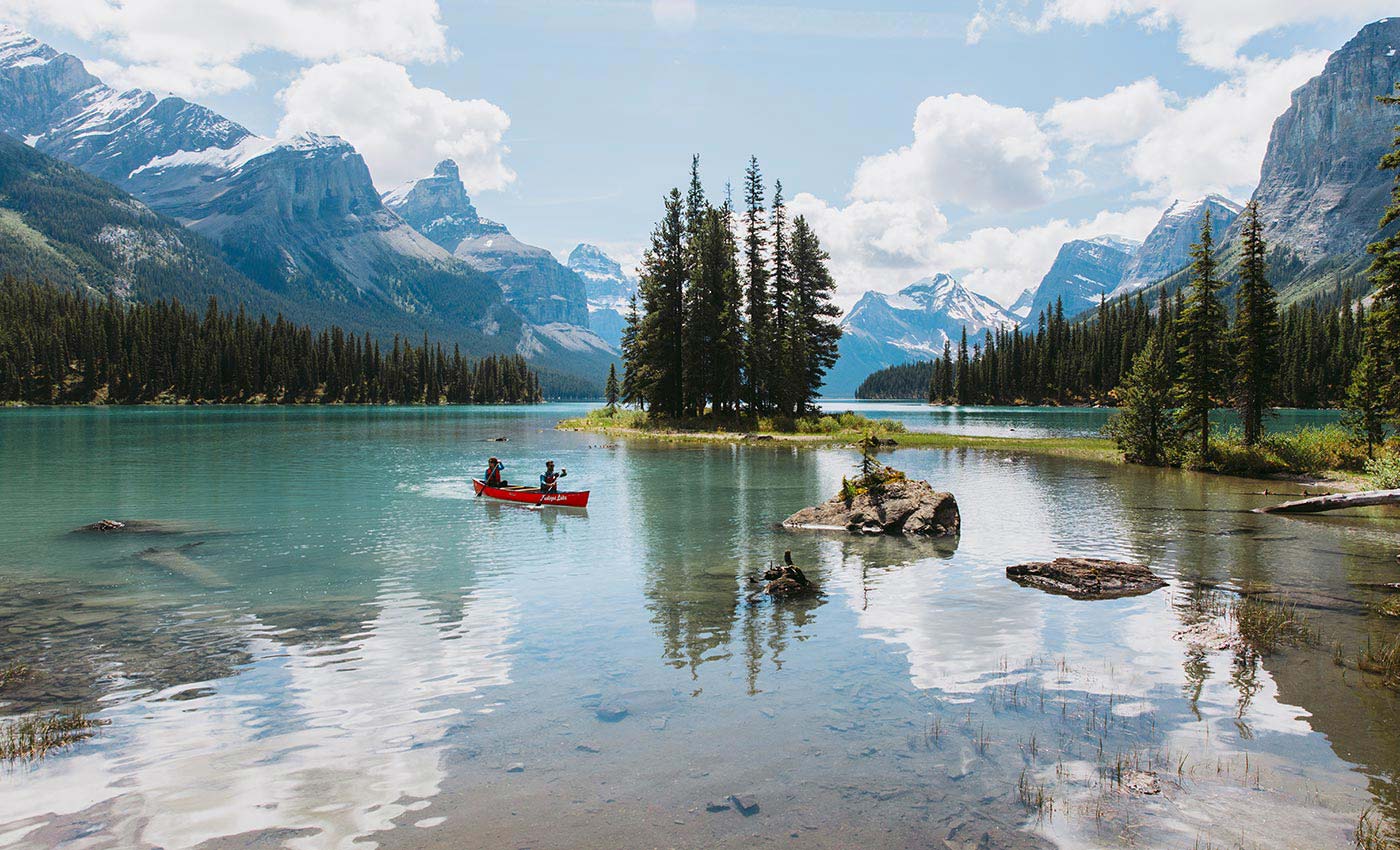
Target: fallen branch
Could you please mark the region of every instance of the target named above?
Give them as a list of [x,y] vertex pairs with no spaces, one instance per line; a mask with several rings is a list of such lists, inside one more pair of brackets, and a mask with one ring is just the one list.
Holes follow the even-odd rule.
[[1400,504],[1400,489],[1394,489],[1330,495],[1287,502],[1272,506],[1253,509],[1257,513],[1315,513],[1357,507]]

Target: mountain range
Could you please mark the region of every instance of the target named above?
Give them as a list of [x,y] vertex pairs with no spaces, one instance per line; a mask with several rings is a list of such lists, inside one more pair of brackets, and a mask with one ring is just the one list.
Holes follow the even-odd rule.
[[[1369,285],[1359,277],[1369,262],[1365,246],[1379,236],[1378,222],[1390,198],[1394,175],[1376,168],[1380,158],[1390,147],[1400,113],[1376,102],[1376,96],[1391,93],[1400,77],[1400,18],[1389,18],[1368,25],[1330,57],[1321,73],[1293,92],[1289,108],[1275,121],[1252,200],[1259,204],[1268,242],[1271,279],[1283,304],[1333,292],[1340,281],[1351,284],[1359,296]],[[1215,226],[1219,262],[1227,281],[1233,277],[1242,206],[1216,193],[1193,201],[1174,201],[1140,245],[1111,235],[1065,242],[1047,274],[1006,309],[997,323],[1035,329],[1041,314],[1061,304],[1067,317],[1081,314],[1104,299],[1140,294],[1154,300],[1164,288],[1169,294],[1189,281],[1190,246],[1198,240],[1202,218],[1208,210]],[[941,354],[941,338],[961,333],[944,306],[927,306],[918,323],[930,332],[912,341],[907,323],[892,325],[874,305],[887,296],[867,292],[842,322],[850,343],[843,339],[842,356],[824,390],[829,395],[850,395],[871,365],[879,368]],[[985,315],[966,321],[969,335],[979,335],[990,325]],[[1233,290],[1228,285],[1223,295],[1228,302]]]
[[567,265],[585,281],[588,293],[589,327],[613,347],[620,346],[621,337],[631,300],[638,292],[638,281],[636,277],[625,272],[620,264],[595,245],[581,243],[574,248],[567,259]]
[[[335,322],[357,330],[430,336],[474,354],[517,351],[543,368],[597,383],[616,353],[589,329],[584,282],[545,251],[517,241],[504,226],[478,218],[450,162],[413,186],[381,197],[361,156],[342,138],[307,133],[288,139],[266,139],[201,105],[136,89],[119,93],[88,72],[78,58],[58,52],[13,27],[0,26],[0,132],[105,182],[169,224],[183,226],[238,276],[190,282],[180,297],[232,297],[245,303],[277,305],[288,317],[317,324]],[[177,294],[154,282],[127,292],[109,276],[92,274],[83,283],[107,295],[157,297]],[[152,230],[137,230],[126,235],[128,253],[159,252]]]

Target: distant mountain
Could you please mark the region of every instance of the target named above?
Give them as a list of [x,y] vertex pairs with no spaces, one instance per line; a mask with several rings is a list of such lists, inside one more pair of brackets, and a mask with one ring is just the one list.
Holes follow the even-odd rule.
[[1023,290],[1016,300],[1006,309],[1008,313],[1023,321],[1027,316],[1031,315],[1031,309],[1034,302],[1035,292],[1035,288],[1028,288]]
[[826,396],[850,396],[865,377],[872,372],[885,367],[941,355],[944,341],[952,341],[956,345],[965,327],[971,343],[977,341],[985,330],[1017,325],[1019,320],[990,299],[967,289],[950,275],[939,274],[919,281],[892,295],[870,291],[865,293],[843,320],[839,360],[828,375],[823,391]]
[[433,175],[413,181],[382,195],[384,203],[420,233],[478,270],[486,273],[503,288],[510,303],[529,321],[538,324],[562,323],[587,328],[589,321],[585,287],[582,278],[558,262],[548,250],[518,241],[503,224],[480,217],[465,191],[455,162],[447,159],[436,166]]
[[1122,283],[1125,271],[1138,260],[1142,243],[1117,236],[1102,236],[1091,239],[1070,241],[1062,246],[1051,268],[1035,289],[1029,308],[1021,318],[1026,326],[1035,326],[1042,313],[1052,314],[1060,303],[1066,316],[1074,316],[1097,305],[1101,299],[1113,293]]
[[243,303],[256,312],[286,311],[287,305],[277,295],[263,293],[242,274],[228,265],[210,242],[167,217],[159,215],[128,194],[68,164],[40,152],[8,136],[0,135],[0,275],[34,279],[77,288],[98,296],[145,300],[175,297],[188,306],[201,310],[211,296],[225,305]]
[[630,307],[630,299],[637,293],[638,283],[636,278],[624,272],[620,264],[596,246],[581,242],[570,252],[567,265],[586,282],[590,328],[611,345],[619,347],[627,311]]
[[1322,72],[1293,92],[1290,107],[1275,121],[1253,199],[1259,203],[1267,242],[1292,262],[1273,257],[1279,287],[1299,297],[1322,279],[1331,279],[1337,271],[1361,272],[1368,262],[1364,247],[1378,235],[1378,222],[1388,202],[1394,174],[1377,169],[1378,160],[1391,146],[1400,111],[1377,103],[1376,96],[1391,93],[1400,77],[1400,18],[1388,18],[1368,25],[1329,58]]
[[1169,276],[1186,266],[1190,261],[1190,246],[1199,240],[1201,224],[1207,210],[1210,212],[1217,237],[1224,234],[1243,209],[1240,205],[1218,194],[1212,194],[1190,203],[1175,201],[1164,213],[1142,244],[1133,260],[1124,271],[1120,284],[1112,294],[1123,295],[1142,289]]
[[[508,268],[458,259],[384,206],[361,156],[341,138],[307,134],[284,140],[263,139],[203,106],[138,90],[117,92],[86,71],[80,59],[60,53],[12,27],[0,26],[0,130],[131,193],[154,211],[168,215],[209,240],[252,285],[243,300],[281,299],[292,317],[315,324],[330,322],[378,333],[429,334],[444,341],[460,343],[468,353],[520,351],[546,367],[601,377],[610,354],[588,330],[581,281],[555,262],[568,297],[540,291],[512,277]],[[574,321],[579,338],[560,343],[568,330],[532,331],[528,324]],[[580,359],[577,346],[593,345],[596,356]]]

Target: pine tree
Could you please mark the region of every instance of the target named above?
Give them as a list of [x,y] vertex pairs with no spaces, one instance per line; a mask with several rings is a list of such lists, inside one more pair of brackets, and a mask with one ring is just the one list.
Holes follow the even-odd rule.
[[1369,340],[1361,360],[1353,372],[1351,382],[1346,394],[1346,406],[1341,422],[1358,442],[1365,442],[1368,457],[1373,457],[1375,446],[1384,442],[1386,435],[1386,420],[1392,411],[1384,397],[1385,384],[1388,376],[1383,369],[1374,336],[1367,334]]
[[640,365],[636,378],[651,410],[664,416],[679,417],[685,414],[684,378],[685,294],[686,271],[683,229],[682,198],[678,189],[672,189],[664,202],[664,214],[652,234],[651,243],[644,256],[639,288],[644,310],[635,341],[636,359]]
[[769,407],[769,381],[772,361],[771,298],[765,252],[767,244],[763,181],[756,157],[751,157],[745,175],[744,247],[746,275],[746,296],[748,315],[745,366],[746,397],[751,411],[762,412]]
[[616,369],[616,364],[610,364],[609,371],[605,386],[605,395],[607,407],[610,411],[615,411],[619,400],[620,392]]
[[[1400,230],[1393,230],[1389,235],[1369,245],[1367,251],[1374,257],[1367,273],[1375,289],[1375,302],[1372,309],[1369,339],[1383,385],[1379,389],[1382,402],[1392,415],[1400,419]],[[1380,160],[1379,168],[1396,172],[1390,202],[1380,222],[1382,232],[1400,220],[1400,126],[1396,126],[1392,149],[1387,151]],[[1395,93],[1379,97],[1377,101],[1386,106],[1400,106],[1400,83],[1396,83]]]
[[770,286],[772,333],[773,346],[770,352],[770,373],[768,383],[772,402],[779,411],[788,414],[794,413],[802,390],[794,384],[801,383],[799,357],[790,348],[792,327],[790,326],[793,294],[793,260],[781,180],[775,181],[768,223],[772,241],[772,264]]
[[968,405],[971,401],[971,379],[969,353],[966,327],[964,326],[961,333],[961,338],[958,350],[956,385],[955,395],[958,405]]
[[1166,465],[1177,434],[1170,413],[1173,395],[1173,383],[1163,355],[1161,339],[1153,337],[1136,357],[1130,371],[1116,392],[1121,410],[1110,420],[1107,429],[1127,461],[1154,466]]
[[838,322],[841,312],[832,300],[836,285],[826,265],[829,256],[822,248],[818,238],[803,216],[798,216],[792,224],[792,278],[790,315],[784,349],[788,354],[790,368],[785,380],[788,413],[799,415],[804,413],[818,393],[827,372],[838,359],[841,330]]
[[642,391],[644,381],[638,377],[643,367],[637,342],[640,325],[640,318],[637,306],[637,295],[633,294],[630,300],[629,309],[621,336],[620,345],[624,368],[624,374],[621,387],[621,399],[624,404],[631,406],[641,406],[645,404],[646,399]]
[[1236,315],[1232,338],[1235,372],[1234,405],[1243,425],[1244,445],[1253,446],[1261,439],[1264,414],[1272,402],[1279,362],[1277,345],[1279,328],[1275,293],[1267,278],[1266,249],[1257,201],[1250,201],[1245,210],[1241,239],[1240,280],[1236,298]]
[[1222,285],[1218,278],[1210,214],[1208,210],[1202,220],[1200,241],[1192,246],[1192,277],[1182,310],[1176,320],[1178,343],[1178,374],[1176,384],[1176,400],[1183,429],[1196,435],[1200,459],[1205,460],[1209,456],[1210,414],[1218,403],[1224,375],[1226,355],[1223,344],[1227,323],[1225,311],[1216,294]]
[[940,364],[942,368],[939,393],[941,401],[946,404],[954,401],[954,377],[953,373],[951,341],[945,337],[942,357]]

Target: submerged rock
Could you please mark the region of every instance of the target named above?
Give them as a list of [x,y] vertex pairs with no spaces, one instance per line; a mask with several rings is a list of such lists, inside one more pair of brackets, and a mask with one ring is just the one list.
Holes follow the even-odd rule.
[[950,537],[960,534],[960,514],[956,500],[951,493],[935,491],[927,482],[897,477],[875,488],[840,494],[820,505],[802,509],[786,519],[782,525],[789,528],[835,530],[871,534],[902,534],[908,536]]
[[1050,562],[1035,562],[1006,567],[1006,576],[1019,584],[1076,599],[1088,600],[1107,599],[1146,594],[1165,586],[1165,582],[1144,565],[1100,559],[1077,558],[1058,558]]
[[120,521],[109,519],[102,520],[74,529],[74,533],[91,533],[108,534],[112,533],[135,534],[168,534],[172,535],[192,533],[196,530],[191,524],[174,521],[150,520],[132,520]]
[[790,550],[784,552],[784,566],[770,566],[762,575],[761,579],[749,578],[750,584],[763,584],[762,588],[748,595],[748,602],[754,602],[765,595],[779,599],[806,595],[819,592],[816,586],[807,578],[802,570],[794,565]]

